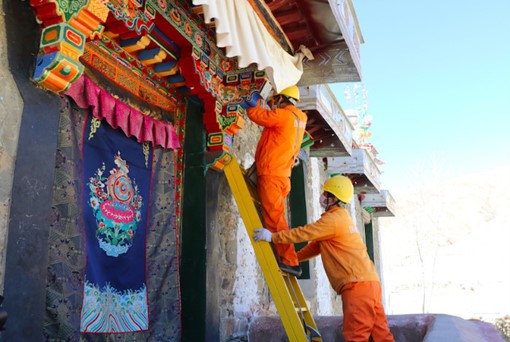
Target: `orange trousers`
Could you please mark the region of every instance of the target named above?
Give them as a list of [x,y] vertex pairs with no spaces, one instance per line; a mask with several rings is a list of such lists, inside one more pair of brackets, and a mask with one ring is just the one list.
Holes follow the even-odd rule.
[[[286,199],[290,191],[290,178],[286,177],[272,176],[258,176],[258,191],[262,206],[262,214],[265,227],[272,232],[276,232],[290,229],[285,214]],[[284,264],[291,266],[295,266],[299,265],[296,251],[293,244],[275,244],[276,251]]]
[[374,342],[394,342],[393,336],[389,330],[386,317],[382,303],[382,292],[380,282],[376,281],[367,281],[365,282],[355,282],[347,284],[342,287],[341,292],[343,307],[343,334],[346,342],[366,342],[370,340]]

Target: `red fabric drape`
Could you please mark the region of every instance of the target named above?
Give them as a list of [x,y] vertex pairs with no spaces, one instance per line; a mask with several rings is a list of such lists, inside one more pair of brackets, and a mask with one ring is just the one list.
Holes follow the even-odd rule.
[[101,88],[88,77],[83,74],[78,80],[74,82],[65,94],[73,99],[80,108],[92,108],[92,114],[98,119],[105,119],[112,128],[120,128],[126,136],[131,137],[132,136],[136,137],[138,142],[151,142],[154,146],[158,145],[165,148],[176,149],[180,148],[180,146],[175,129],[171,123],[161,121],[147,116],[119,100]]

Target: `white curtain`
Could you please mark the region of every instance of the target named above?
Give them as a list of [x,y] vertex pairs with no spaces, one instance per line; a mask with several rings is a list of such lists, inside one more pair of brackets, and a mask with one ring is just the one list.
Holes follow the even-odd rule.
[[274,89],[278,92],[290,86],[297,84],[303,74],[302,60],[304,56],[300,51],[294,56],[288,54],[270,34],[247,0],[193,0],[193,5],[202,5],[206,23],[210,23],[214,17],[216,29],[217,45],[226,49],[226,54],[228,58],[238,57],[239,67],[243,68],[253,63],[257,64],[259,70],[265,71]]

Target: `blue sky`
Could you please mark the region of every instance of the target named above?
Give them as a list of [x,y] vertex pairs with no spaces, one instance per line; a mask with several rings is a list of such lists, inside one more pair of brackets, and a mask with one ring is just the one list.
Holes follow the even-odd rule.
[[[510,164],[510,33],[510,0],[465,1],[455,0],[410,1],[398,0],[379,1],[353,0],[358,19],[365,42],[361,48],[361,59],[364,88],[368,91],[368,114],[373,116],[372,125],[369,130],[374,136],[366,140],[375,146],[379,153],[378,158],[385,162],[384,171],[381,177],[382,187],[393,192],[417,186],[417,174],[429,172],[428,167],[435,162],[442,177],[456,177]],[[330,85],[339,98],[343,96],[345,84]]]

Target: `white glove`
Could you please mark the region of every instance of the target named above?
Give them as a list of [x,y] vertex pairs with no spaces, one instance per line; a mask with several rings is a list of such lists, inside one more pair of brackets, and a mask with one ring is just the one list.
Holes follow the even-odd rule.
[[265,228],[254,229],[255,234],[253,235],[253,239],[258,242],[259,241],[263,241],[272,242],[272,232]]

